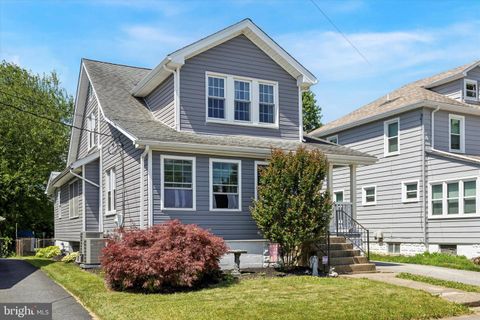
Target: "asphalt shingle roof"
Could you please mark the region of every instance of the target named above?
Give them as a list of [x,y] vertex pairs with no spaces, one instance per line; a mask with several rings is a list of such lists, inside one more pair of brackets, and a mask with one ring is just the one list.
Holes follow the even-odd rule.
[[357,109],[352,112],[317,129],[310,132],[311,135],[320,136],[325,132],[351,123],[363,120],[407,106],[423,101],[429,101],[442,103],[446,103],[463,107],[470,109],[474,109],[479,110],[478,106],[467,104],[453,99],[425,88],[433,83],[456,75],[462,72],[469,67],[479,63],[480,61],[475,62],[463,65],[427,78],[422,79],[405,85],[374,101]]
[[237,135],[215,135],[197,134],[192,132],[176,131],[154,118],[142,99],[134,97],[131,92],[134,87],[151,69],[147,69],[84,59],[84,64],[87,70],[105,116],[110,120],[140,141],[148,141],[171,142],[244,147],[269,148],[279,148],[287,150],[294,150],[301,146],[318,149],[327,154],[375,158],[367,154],[345,147],[333,144],[323,140],[305,136],[305,142],[281,139],[274,139]]

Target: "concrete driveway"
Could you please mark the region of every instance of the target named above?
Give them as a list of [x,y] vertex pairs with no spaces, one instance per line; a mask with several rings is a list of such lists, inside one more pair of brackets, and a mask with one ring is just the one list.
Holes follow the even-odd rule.
[[444,280],[453,281],[459,282],[472,285],[480,286],[480,272],[460,270],[447,268],[423,265],[411,264],[396,263],[384,262],[375,262],[377,270],[381,272],[393,272],[398,273],[402,272],[431,277]]
[[52,309],[53,319],[70,319],[74,320],[81,319],[92,319],[92,317],[85,308],[81,305],[67,292],[49,278],[41,271],[25,261],[12,259],[0,259],[0,303],[52,303]]

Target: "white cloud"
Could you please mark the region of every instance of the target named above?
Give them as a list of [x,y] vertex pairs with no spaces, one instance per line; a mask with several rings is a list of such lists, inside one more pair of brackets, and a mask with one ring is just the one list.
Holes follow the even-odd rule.
[[322,79],[334,81],[376,77],[380,75],[441,61],[449,61],[454,57],[460,60],[474,60],[479,51],[480,34],[474,30],[478,30],[479,22],[472,22],[459,25],[452,25],[441,29],[427,30],[412,30],[385,32],[351,33],[346,35],[370,62],[369,64],[358,54],[340,34],[334,32],[316,31],[288,34],[278,37],[279,42],[290,52]]

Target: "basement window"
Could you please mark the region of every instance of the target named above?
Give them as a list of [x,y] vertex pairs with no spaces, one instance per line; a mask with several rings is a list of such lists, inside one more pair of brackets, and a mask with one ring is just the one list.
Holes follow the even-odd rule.
[[388,253],[391,254],[400,254],[401,243],[388,243]]

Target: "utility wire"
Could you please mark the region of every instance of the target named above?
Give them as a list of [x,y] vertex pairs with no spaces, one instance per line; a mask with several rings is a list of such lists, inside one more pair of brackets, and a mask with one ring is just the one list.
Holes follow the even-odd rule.
[[2,105],[30,115],[58,124],[83,131],[91,132],[97,134],[104,136],[113,137],[112,135],[103,133],[88,129],[75,126],[75,125],[70,124],[54,119],[32,112],[2,101],[0,101],[0,105]]
[[316,0],[310,0],[312,3],[320,12],[325,18],[336,30],[352,47],[362,58],[363,60],[371,66],[372,65],[368,59],[366,57],[354,44],[341,30],[326,13],[315,1]]

